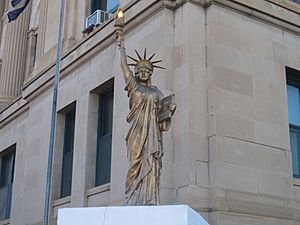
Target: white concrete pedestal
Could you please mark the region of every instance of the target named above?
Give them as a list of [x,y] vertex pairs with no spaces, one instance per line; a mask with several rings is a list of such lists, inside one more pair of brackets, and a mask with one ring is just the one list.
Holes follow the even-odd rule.
[[112,207],[83,208],[69,208],[59,209],[58,216],[58,225],[209,225],[199,214],[192,209],[186,205],[169,205],[165,206],[134,206]]

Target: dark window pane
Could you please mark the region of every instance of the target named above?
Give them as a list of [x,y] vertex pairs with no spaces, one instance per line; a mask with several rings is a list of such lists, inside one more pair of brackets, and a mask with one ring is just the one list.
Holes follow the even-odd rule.
[[63,166],[62,175],[61,192],[61,198],[68,196],[71,194],[72,175],[73,154],[73,152],[69,152],[65,154],[63,158]]
[[299,88],[296,87],[291,85],[287,85],[288,99],[288,107],[289,119],[289,123],[295,125],[300,126],[300,99]]
[[1,164],[1,178],[0,187],[6,186],[9,182],[10,164],[10,155],[2,157]]
[[102,121],[101,134],[99,135],[104,136],[111,133],[112,131],[112,125],[113,107],[113,96],[112,92],[108,93],[108,94],[101,96],[100,100],[101,112]]
[[91,0],[91,13],[95,12],[98,9],[105,11],[106,11],[107,7],[107,0]]
[[295,177],[300,177],[300,150],[299,152],[300,146],[300,128],[299,128],[292,126],[290,128],[290,142],[292,154],[292,161],[293,173]]
[[1,185],[0,186],[0,220],[4,220],[9,218],[10,216],[11,205],[12,191],[13,182],[14,170],[14,165],[15,155],[14,151],[7,154],[0,158],[1,163],[0,180]]
[[109,134],[99,139],[97,157],[96,176],[96,186],[102,185],[110,182],[111,166],[111,150],[112,134]]
[[112,133],[113,111],[113,90],[100,95],[99,102],[99,110],[98,133],[97,154],[96,165],[96,186],[98,186],[110,182],[111,164],[111,151]]
[[8,194],[9,194],[8,190],[8,186],[4,186],[0,188],[0,221],[9,218],[9,216],[7,216],[7,212],[9,199],[8,196],[9,198]]
[[286,66],[287,86],[288,106],[288,110],[290,129],[290,146],[292,154],[292,162],[293,176],[296,177],[300,178],[300,71],[287,67]]
[[65,115],[65,128],[64,145],[64,152],[69,152],[73,151],[74,144],[74,140],[75,122],[75,110],[73,110]]
[[117,9],[119,5],[119,1],[117,0],[91,0],[91,13],[92,13],[98,9],[111,13],[114,13]]
[[64,144],[63,157],[62,170],[61,191],[61,197],[69,196],[71,194],[72,174],[73,154],[74,142],[75,122],[75,110],[72,110],[72,111],[66,114],[65,117],[65,125]]

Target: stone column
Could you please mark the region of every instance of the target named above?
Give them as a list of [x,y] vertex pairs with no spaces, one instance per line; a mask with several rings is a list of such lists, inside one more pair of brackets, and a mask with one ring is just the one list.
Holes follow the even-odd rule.
[[48,14],[48,0],[43,0],[39,2],[40,6],[39,18],[38,29],[38,37],[39,35],[37,42],[36,57],[38,58],[44,55],[45,41],[46,33],[46,29]]
[[[0,18],[1,18],[3,17],[5,4],[4,0],[0,0]],[[1,45],[1,40],[2,38],[1,39],[2,35],[3,25],[3,21],[4,20],[0,19],[0,47]]]
[[28,33],[28,42],[26,58],[26,63],[24,79],[24,83],[30,79],[32,72],[33,71],[36,59],[37,41],[37,27],[35,28],[31,28]]
[[16,21],[7,24],[5,35],[5,44],[3,50],[2,67],[0,77],[0,111],[6,107],[13,99],[21,93],[21,88],[23,83],[25,71],[26,58],[27,44],[27,33],[29,25],[30,16],[31,8],[31,2]]

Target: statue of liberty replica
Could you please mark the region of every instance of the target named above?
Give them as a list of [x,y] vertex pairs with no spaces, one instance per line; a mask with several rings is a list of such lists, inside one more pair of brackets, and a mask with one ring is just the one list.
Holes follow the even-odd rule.
[[[126,200],[126,205],[159,205],[160,201],[160,197],[159,193],[160,187],[160,178],[162,167],[163,146],[162,139],[162,132],[169,130],[171,123],[171,119],[176,108],[174,101],[174,95],[170,95],[164,98],[163,94],[157,87],[152,85],[151,78],[154,68],[165,68],[155,65],[162,60],[152,61],[154,54],[147,58],[146,48],[142,57],[135,49],[138,59],[128,56],[134,63],[128,65],[126,52],[124,44],[124,34],[123,30],[124,24],[124,15],[121,9],[116,12],[115,23],[115,32],[118,48],[119,46],[121,67],[125,81],[125,89],[128,93],[129,101],[129,107],[130,111],[127,117],[127,122],[131,125],[126,137],[127,155],[130,163],[126,179],[126,186],[125,190]],[[134,66],[134,73],[130,70],[129,66]]]

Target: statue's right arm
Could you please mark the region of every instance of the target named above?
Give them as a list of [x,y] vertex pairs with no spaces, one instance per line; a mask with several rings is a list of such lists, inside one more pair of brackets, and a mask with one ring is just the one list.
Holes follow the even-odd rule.
[[123,48],[121,45],[119,49],[120,51],[120,56],[121,70],[122,68],[124,78],[126,83],[127,83],[130,78],[131,75],[132,77],[132,74],[127,63],[126,53],[124,45],[123,44]]
[[131,71],[130,70],[127,61],[127,57],[124,42],[124,35],[123,31],[118,31],[120,32],[116,32],[117,39],[117,43],[120,51],[120,56],[121,70],[122,68],[124,78],[126,83],[128,83],[129,80],[132,75]]

